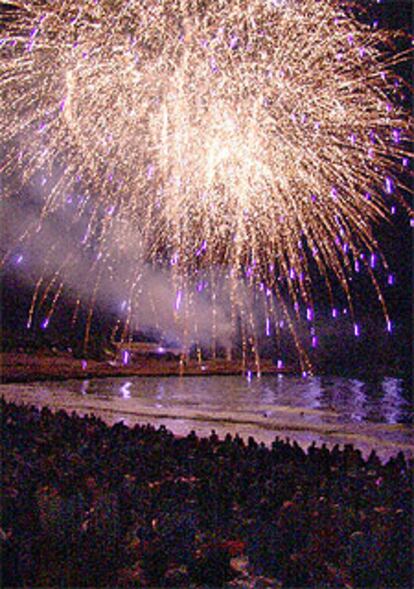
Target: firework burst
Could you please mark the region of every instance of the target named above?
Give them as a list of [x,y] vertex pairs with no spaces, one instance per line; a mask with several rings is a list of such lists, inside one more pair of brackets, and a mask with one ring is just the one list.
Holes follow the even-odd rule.
[[[233,317],[243,316],[246,333],[255,331],[254,318],[239,283],[262,291],[266,305],[266,333],[270,333],[269,319],[274,300],[294,332],[288,308],[306,309],[308,321],[313,318],[312,267],[316,266],[330,290],[333,281],[341,285],[353,314],[350,279],[362,252],[389,323],[380,288],[369,261],[378,249],[372,228],[389,214],[389,197],[399,198],[401,171],[407,161],[413,123],[396,98],[401,88],[393,67],[406,56],[393,54],[392,42],[398,36],[354,19],[337,1],[297,0],[274,1],[254,0],[71,1],[33,0],[2,5],[3,32],[0,67],[0,126],[3,143],[2,169],[5,199],[31,193],[41,184],[37,216],[18,236],[22,244],[46,221],[68,207],[68,196],[81,193],[71,214],[73,224],[87,220],[79,247],[95,252],[91,271],[97,277],[91,310],[102,272],[118,266],[127,252],[132,262],[127,279],[129,317],[122,332],[126,337],[134,311],[143,265],[171,268],[176,296],[175,313],[180,312],[182,292],[194,290],[202,275],[211,273],[211,296],[214,301],[217,272],[226,276]],[[53,309],[63,289],[58,270],[51,287]]]

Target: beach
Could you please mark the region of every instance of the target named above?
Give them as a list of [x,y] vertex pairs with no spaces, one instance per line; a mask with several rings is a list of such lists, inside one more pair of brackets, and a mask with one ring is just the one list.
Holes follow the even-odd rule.
[[[110,360],[79,359],[74,357],[69,353],[42,352],[35,353],[11,352],[0,353],[1,382],[26,382],[36,380],[42,380],[78,378],[78,379],[117,376],[153,376],[189,375],[193,376],[213,374],[241,374],[248,369],[253,373],[257,372],[257,367],[253,365],[243,369],[241,362],[237,360],[231,361],[222,359],[206,360],[201,363],[191,359],[184,365],[177,359],[144,358],[139,362],[132,364],[124,364]],[[279,368],[269,360],[263,360],[260,365],[261,374],[268,374],[289,373],[289,369]]]

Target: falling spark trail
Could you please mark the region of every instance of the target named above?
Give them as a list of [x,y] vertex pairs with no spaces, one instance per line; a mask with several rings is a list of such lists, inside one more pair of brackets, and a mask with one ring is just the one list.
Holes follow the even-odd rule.
[[[169,269],[176,295],[175,313],[191,304],[186,292],[204,290],[200,275],[218,269],[251,288],[273,293],[284,308],[288,301],[298,314],[299,301],[307,308],[307,321],[313,321],[314,287],[310,268],[315,265],[328,286],[338,283],[345,293],[352,317],[350,254],[357,274],[361,267],[356,253],[365,251],[373,269],[379,248],[372,228],[390,214],[389,196],[400,200],[400,173],[411,157],[412,119],[397,99],[400,84],[393,68],[411,55],[383,53],[401,34],[365,24],[345,11],[338,0],[267,1],[245,0],[183,0],[88,2],[74,0],[14,1],[7,17],[2,16],[3,42],[0,48],[0,133],[4,141],[0,163],[4,199],[15,199],[17,185],[22,196],[38,191],[40,204],[37,230],[62,209],[73,211],[73,225],[84,219],[85,229],[76,246],[95,255],[92,270],[98,279],[128,262],[130,267],[128,316],[123,334],[127,336],[133,309],[140,308],[136,300],[143,265]],[[29,222],[17,240],[28,242],[33,234]],[[248,317],[243,301],[233,299],[239,314]],[[130,260],[125,252],[140,252]]]

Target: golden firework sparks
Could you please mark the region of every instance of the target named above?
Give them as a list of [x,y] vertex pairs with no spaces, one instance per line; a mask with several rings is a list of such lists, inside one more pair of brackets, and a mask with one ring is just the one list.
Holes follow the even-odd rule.
[[[104,269],[113,267],[126,251],[136,250],[136,263],[128,278],[129,295],[126,336],[143,264],[170,265],[177,294],[175,311],[178,315],[184,291],[203,273],[222,268],[228,281],[234,316],[242,314],[247,332],[254,332],[254,317],[246,296],[240,294],[240,281],[275,295],[293,332],[286,295],[297,311],[302,303],[310,319],[314,310],[310,267],[316,264],[326,283],[339,282],[352,309],[350,278],[363,250],[373,257],[379,249],[372,231],[376,223],[387,216],[389,194],[398,195],[412,135],[412,120],[394,98],[402,81],[395,76],[395,65],[408,56],[395,54],[391,48],[398,34],[374,28],[349,15],[337,0],[229,0],[78,0],[13,1],[2,11],[3,29],[0,68],[0,126],[4,149],[1,167],[4,180],[4,198],[13,198],[17,182],[21,195],[31,190],[41,174],[43,181],[38,219],[20,235],[23,242],[52,215],[67,207],[67,197],[82,187],[82,195],[73,213],[73,223],[87,216],[87,228],[81,246],[98,252],[92,269],[98,278]],[[381,291],[369,262],[365,262],[389,321]],[[63,289],[57,273],[52,309]],[[266,302],[266,332],[272,305]],[[258,352],[253,337],[251,347]]]

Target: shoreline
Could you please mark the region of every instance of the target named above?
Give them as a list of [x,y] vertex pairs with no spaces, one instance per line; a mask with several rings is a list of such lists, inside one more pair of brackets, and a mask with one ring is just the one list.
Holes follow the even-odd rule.
[[[224,376],[234,376],[239,375],[245,377],[249,371],[252,376],[256,376],[258,371],[255,365],[251,364],[243,368],[240,360],[211,359],[205,360],[201,364],[195,360],[191,360],[183,367],[178,360],[174,360],[162,358],[143,358],[139,363],[124,365],[107,360],[81,359],[75,358],[69,353],[43,352],[0,352],[0,383],[4,384],[54,381],[94,379],[131,377]],[[333,366],[329,372],[323,369],[317,371],[311,376],[334,376],[367,380],[376,380],[380,378],[396,378],[407,382],[412,380],[412,374],[396,372],[392,370],[375,369],[371,372],[357,369],[350,373]],[[279,368],[269,359],[262,359],[260,363],[260,375],[287,375],[301,378],[301,373],[290,366]]]
[[[301,415],[291,416],[279,411],[273,416],[259,416],[253,420],[244,416],[237,418],[228,414],[206,414],[192,415],[186,411],[151,410],[144,405],[131,412],[126,408],[106,406],[102,399],[92,406],[83,399],[61,401],[56,398],[48,399],[22,390],[18,395],[10,389],[5,395],[8,400],[40,406],[45,405],[54,410],[73,410],[82,415],[98,414],[106,423],[113,424],[121,420],[130,426],[140,423],[151,423],[155,425],[167,425],[176,436],[187,435],[193,428],[200,436],[208,436],[215,427],[223,437],[226,433],[239,434],[247,440],[250,435],[269,446],[277,434],[296,440],[305,450],[314,440],[318,445],[325,444],[331,448],[337,443],[341,444],[354,443],[367,457],[373,448],[378,452],[382,459],[387,459],[401,450],[409,457],[414,457],[414,444],[411,439],[407,442],[396,442],[392,433],[398,429],[394,426],[386,429],[381,444],[378,439],[379,434],[371,434],[382,427],[371,424],[369,428],[344,424],[326,424],[317,426]],[[87,381],[91,379],[132,378],[138,377],[149,378],[171,377],[236,376],[246,379],[246,371],[242,371],[240,362],[222,360],[206,361],[200,366],[196,361],[192,361],[181,370],[178,360],[151,358],[145,358],[139,365],[125,366],[114,365],[106,361],[74,359],[69,353],[0,353],[0,383],[6,387],[28,387],[56,382],[73,381]],[[286,368],[281,370],[269,361],[263,361],[261,375],[278,375],[284,374],[300,380],[301,376]],[[252,375],[257,378],[255,371],[251,367]]]
[[[129,407],[129,400],[122,397],[114,399],[94,396],[90,400],[87,393],[79,395],[75,378],[68,387],[51,384],[11,383],[0,386],[0,394],[6,401],[39,407],[47,406],[51,411],[58,411],[62,409],[70,414],[74,412],[81,416],[95,415],[111,426],[121,421],[128,427],[148,423],[156,427],[165,426],[177,437],[187,436],[193,429],[200,437],[208,437],[214,428],[220,437],[237,434],[247,441],[250,436],[270,447],[276,436],[294,440],[305,450],[313,443],[333,448],[337,444],[343,446],[350,443],[359,448],[364,456],[368,457],[373,448],[382,460],[387,460],[402,450],[407,457],[414,458],[414,440],[407,433],[400,439],[399,431],[406,427],[400,424],[391,424],[369,423],[358,424],[343,423],[333,414],[326,423],[320,420],[319,412],[299,407],[274,406],[270,414],[260,410],[256,413],[242,408],[235,413],[224,409],[217,411],[181,406],[173,407],[148,405],[146,401],[136,397],[133,406]],[[64,395],[60,394],[60,386]]]
[[[86,360],[74,358],[68,354],[24,353],[18,353],[2,352],[0,356],[0,382],[4,384],[13,383],[25,383],[37,381],[101,378],[114,377],[148,377],[229,375],[242,375],[249,371],[253,374],[257,374],[256,366],[249,366],[243,369],[240,361],[231,361],[222,359],[206,360],[200,365],[196,360],[191,360],[184,366],[177,360],[172,360],[144,358],[141,363],[126,365],[115,364],[108,361]],[[260,365],[260,374],[294,374],[294,371],[288,368],[278,368],[269,360],[263,360]]]

